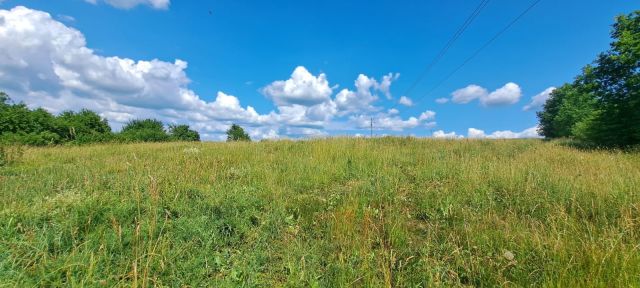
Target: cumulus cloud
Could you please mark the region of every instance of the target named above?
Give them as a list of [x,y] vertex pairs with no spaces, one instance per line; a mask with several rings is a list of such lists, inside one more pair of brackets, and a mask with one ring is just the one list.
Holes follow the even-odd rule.
[[[188,65],[185,61],[179,60],[168,62],[158,60],[138,61],[126,58],[100,56],[86,46],[86,41],[82,33],[55,20],[49,14],[19,6],[9,10],[0,10],[0,44],[0,87],[17,100],[35,106],[41,106],[55,113],[65,110],[90,109],[98,112],[117,126],[136,117],[154,117],[169,123],[182,121],[203,122],[234,120],[254,125],[272,122],[274,114],[260,115],[251,107],[242,107],[237,97],[220,92],[212,103],[204,100],[187,87],[190,81],[185,72]],[[212,125],[203,125],[204,132]]]
[[348,89],[343,89],[336,95],[335,102],[340,114],[343,115],[364,112],[368,112],[380,110],[380,108],[373,105],[379,98],[375,93],[379,91],[387,94],[389,98],[391,97],[389,93],[390,86],[393,80],[397,79],[399,74],[389,74],[383,77],[382,85],[376,79],[360,73],[354,83],[356,90],[352,91]]
[[465,104],[482,97],[486,96],[488,92],[486,89],[480,86],[472,84],[466,87],[457,90],[452,93],[452,102],[459,104]]
[[[498,106],[509,105],[517,103],[522,95],[521,88],[516,84],[511,82],[506,84],[502,87],[490,93],[489,93],[487,89],[477,85],[473,84],[455,91],[451,95],[451,102],[459,104],[466,104],[476,100],[478,100],[482,106],[488,107],[493,106]],[[441,104],[448,102],[447,98],[440,98],[435,101]]]
[[514,132],[509,130],[497,131],[490,134],[487,134],[482,130],[474,128],[469,128],[467,136],[469,138],[481,139],[485,138],[494,139],[506,139],[529,138],[541,138],[538,132],[539,127],[535,126],[524,130],[519,132]]
[[290,79],[277,81],[274,82],[262,89],[262,92],[269,97],[278,105],[303,105],[307,106],[321,103],[329,100],[333,91],[329,84],[326,75],[322,73],[316,77],[309,72],[305,67],[299,66],[293,72]]
[[511,82],[485,96],[480,97],[480,101],[481,105],[486,106],[497,106],[508,105],[517,103],[522,95],[521,88],[516,84]]
[[409,98],[405,96],[401,96],[401,97],[398,102],[400,104],[406,106],[411,106],[413,105],[413,101]]
[[436,112],[428,110],[424,112],[419,116],[419,119],[420,121],[431,120],[435,118],[436,114]]
[[433,138],[446,139],[457,139],[464,138],[464,136],[460,135],[458,135],[454,132],[448,132],[448,133],[442,130],[440,130],[433,132],[432,135]]
[[392,96],[390,91],[390,87],[393,81],[397,80],[400,76],[400,74],[398,73],[390,73],[388,74],[383,76],[381,81],[376,88],[382,92],[383,92],[387,99],[392,99]]
[[384,130],[401,131],[407,129],[412,129],[422,125],[422,126],[430,128],[434,127],[436,123],[430,120],[435,120],[436,113],[432,111],[427,110],[417,117],[411,117],[404,119],[395,113],[379,113],[373,116],[363,115],[355,115],[350,117],[350,122],[354,124],[356,129],[366,129],[370,128],[372,117],[373,119],[373,125],[375,130]]
[[[355,90],[344,89],[332,99],[333,89],[325,74],[314,75],[302,66],[295,68],[289,79],[273,82],[260,90],[273,102],[275,111],[260,113],[250,106],[242,105],[239,97],[219,91],[213,100],[206,100],[189,88],[191,81],[187,75],[188,62],[182,60],[166,61],[157,59],[137,60],[115,56],[103,56],[88,47],[84,36],[81,32],[62,23],[47,13],[19,6],[9,10],[0,10],[0,62],[0,89],[8,93],[15,101],[23,101],[31,107],[42,107],[54,113],[85,108],[94,110],[107,119],[116,130],[128,121],[137,118],[156,118],[166,123],[177,124],[188,124],[201,133],[203,140],[224,140],[224,131],[233,123],[242,124],[255,139],[269,139],[294,136],[307,137],[326,135],[328,126],[334,130],[346,130],[358,127],[356,119],[369,119],[372,113],[377,113],[380,128],[394,130],[412,128],[421,125],[434,125],[435,112],[428,111],[419,116],[402,119],[397,110],[380,113],[384,108],[375,104],[379,99],[377,93],[391,96],[390,85],[400,75],[391,73],[383,76],[380,82],[363,74],[358,75],[354,83]],[[134,1],[129,3],[148,4],[160,8],[170,1]],[[124,1],[109,1],[125,8]]]
[[526,111],[536,110],[542,107],[546,102],[549,98],[551,94],[556,88],[554,87],[549,87],[540,93],[532,97],[531,102],[523,107],[523,110]]
[[85,0],[85,1],[94,5],[101,1],[114,7],[121,9],[130,9],[135,7],[139,5],[146,5],[151,7],[155,9],[168,9],[170,4],[170,0]]

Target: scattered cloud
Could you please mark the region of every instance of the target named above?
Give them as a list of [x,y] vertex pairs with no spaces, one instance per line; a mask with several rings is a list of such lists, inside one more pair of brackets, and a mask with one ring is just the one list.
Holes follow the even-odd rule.
[[[451,95],[451,102],[459,104],[466,104],[476,100],[478,100],[482,106],[488,107],[509,105],[517,103],[520,99],[522,95],[521,88],[516,84],[511,82],[506,84],[502,87],[490,93],[489,93],[487,89],[477,85],[473,84],[455,91]],[[448,102],[447,98],[440,98],[435,101],[441,104]]]
[[472,84],[464,88],[459,89],[453,92],[451,99],[453,103],[462,104],[466,104],[474,100],[484,97],[488,94],[488,91],[484,88],[480,86]]
[[[23,101],[32,107],[42,107],[54,113],[85,108],[93,110],[109,120],[116,130],[123,124],[135,118],[156,118],[166,123],[189,124],[207,140],[224,140],[224,132],[232,122],[243,125],[254,139],[270,139],[294,137],[325,137],[331,131],[349,131],[369,128],[373,116],[375,130],[399,131],[421,127],[435,128],[436,111],[427,110],[417,115],[401,115],[397,109],[386,109],[380,103],[380,98],[394,99],[390,87],[399,77],[399,73],[389,73],[377,79],[359,73],[352,86],[337,91],[337,85],[331,84],[324,73],[313,74],[303,66],[296,67],[287,79],[272,82],[259,90],[273,103],[273,110],[261,113],[252,107],[241,103],[240,98],[219,90],[213,99],[202,97],[190,88],[191,81],[187,74],[188,62],[179,59],[168,61],[157,59],[139,60],[116,56],[104,56],[87,46],[87,41],[81,32],[64,24],[62,16],[53,17],[47,13],[19,6],[9,10],[0,10],[0,85],[0,90],[7,91],[16,101]],[[513,104],[521,98],[520,87],[514,83],[510,83],[490,93],[483,87],[472,85],[452,92],[451,102],[468,103],[477,99],[484,106]],[[470,127],[468,138],[518,138],[539,137],[535,126],[520,132],[498,131],[488,134],[481,130]],[[168,8],[170,1],[129,1],[103,0],[119,8],[131,8],[137,5],[147,5],[160,9]],[[532,103],[524,107],[526,111],[549,97],[550,88],[532,98]],[[434,138],[463,138],[454,132],[440,130],[433,133]],[[411,99],[403,96],[397,102],[406,106],[413,105]],[[449,99],[439,98],[436,103],[446,103]]]
[[297,66],[293,72],[290,79],[275,81],[262,89],[262,93],[271,98],[276,104],[281,106],[290,105],[299,105],[308,106],[322,103],[328,101],[333,91],[329,84],[326,75],[322,73],[316,77],[309,72],[305,67]]
[[190,81],[186,74],[187,62],[180,60],[167,62],[155,59],[147,61],[116,57],[106,57],[98,55],[86,45],[86,41],[82,33],[55,20],[47,13],[19,6],[9,10],[0,10],[0,18],[4,19],[0,25],[0,42],[5,44],[0,47],[0,87],[17,100],[34,106],[39,106],[56,113],[66,110],[75,110],[86,108],[96,111],[109,120],[115,128],[134,117],[151,117],[160,119],[168,123],[187,122],[199,126],[202,133],[219,132],[229,125],[228,121],[236,121],[255,126],[272,124],[277,118],[274,112],[261,116],[251,106],[241,107],[238,97],[219,92],[213,102],[207,102],[187,87]]
[[405,106],[411,106],[413,105],[413,101],[409,98],[405,96],[401,96],[398,102],[398,103]]
[[121,9],[131,9],[139,5],[146,5],[151,7],[155,9],[168,9],[170,5],[170,0],[84,0],[87,2],[95,5],[99,3],[99,2],[103,2],[114,7]]
[[486,107],[489,106],[498,106],[509,105],[517,103],[522,95],[521,88],[516,84],[511,82],[485,96],[480,97],[480,104]]
[[387,99],[392,99],[392,96],[390,92],[390,87],[393,81],[397,80],[400,76],[400,74],[398,73],[390,73],[382,77],[382,81],[377,85],[377,89],[384,93]]
[[[250,106],[242,105],[238,97],[219,90],[213,100],[206,100],[188,87],[191,81],[187,75],[188,62],[178,59],[171,62],[157,59],[139,60],[115,56],[103,56],[87,46],[86,39],[81,32],[64,24],[58,16],[56,20],[48,13],[19,6],[9,10],[0,10],[0,50],[0,89],[7,92],[17,101],[23,101],[32,107],[42,107],[54,113],[83,108],[94,110],[107,119],[116,130],[128,121],[137,118],[156,118],[166,123],[182,123],[191,125],[207,140],[224,140],[224,132],[232,122],[243,125],[254,138],[315,137],[326,135],[328,127],[334,130],[349,130],[358,128],[356,119],[379,116],[380,126],[395,130],[415,127],[427,123],[418,117],[400,118],[397,110],[380,113],[384,108],[375,104],[379,99],[377,92],[391,97],[390,87],[400,74],[394,73],[385,74],[380,82],[361,73],[354,82],[354,90],[344,89],[333,98],[332,94],[338,85],[330,85],[325,74],[314,75],[302,66],[295,68],[289,79],[273,82],[260,90],[273,102],[274,110],[267,113],[260,113]],[[144,4],[159,8],[168,7],[170,1],[104,1],[123,8]]]
[[419,116],[419,120],[422,121],[435,119],[436,113],[436,112],[428,110],[424,112]]
[[464,136],[460,135],[458,135],[454,132],[444,132],[443,130],[439,130],[434,132],[433,132],[432,136],[433,138],[444,139],[457,139],[464,138]]
[[529,138],[541,138],[538,132],[539,127],[535,126],[524,130],[520,132],[514,132],[509,130],[497,131],[490,134],[487,134],[482,130],[474,128],[469,128],[467,136],[468,138],[481,139],[485,138],[492,139],[506,139]]
[[71,23],[76,21],[77,20],[73,17],[68,15],[60,14],[56,16],[58,19],[64,22]]
[[531,102],[523,107],[523,111],[528,111],[537,110],[543,106],[549,98],[551,94],[556,88],[554,87],[549,87],[542,92],[532,97]]

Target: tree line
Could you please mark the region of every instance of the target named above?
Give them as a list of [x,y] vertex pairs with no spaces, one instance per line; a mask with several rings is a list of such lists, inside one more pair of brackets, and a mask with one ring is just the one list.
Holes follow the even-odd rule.
[[577,76],[573,82],[565,84],[554,91],[544,105],[543,110],[537,113],[540,123],[540,133],[547,138],[569,138],[574,139],[585,145],[601,147],[624,148],[640,144],[640,11],[636,11],[630,14],[617,17],[611,33],[612,41],[609,50],[600,54],[593,63],[583,68],[581,74]]
[[[0,90],[0,144],[17,144],[35,146],[42,146],[64,144],[81,144],[115,142],[155,142],[178,141],[200,141],[200,134],[196,131],[191,129],[189,125],[172,124],[165,126],[163,122],[155,119],[140,119],[132,120],[125,124],[120,132],[113,132],[107,120],[101,117],[95,112],[84,108],[78,112],[70,111],[63,112],[58,115],[54,115],[42,108],[30,109],[23,103],[13,103],[7,94]],[[251,141],[250,137],[240,125],[232,124],[226,132],[228,142],[241,141]]]
[[86,109],[80,110],[79,112],[67,111],[54,115],[42,108],[30,109],[23,103],[12,103],[8,95],[0,91],[0,143],[9,144],[19,144],[37,146],[64,144],[80,144],[114,142],[152,142],[175,141],[200,141],[200,136],[198,132],[193,130],[187,125],[168,125],[165,130],[165,126],[161,121],[153,119],[133,120],[127,123],[118,134],[113,132],[107,120],[99,116],[96,112]]

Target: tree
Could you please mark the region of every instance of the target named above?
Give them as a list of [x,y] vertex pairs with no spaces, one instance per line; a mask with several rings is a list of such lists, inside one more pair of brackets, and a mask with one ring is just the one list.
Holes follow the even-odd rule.
[[592,120],[592,124],[585,129],[589,139],[596,144],[604,146],[624,147],[640,143],[640,10],[628,15],[619,16],[613,28],[612,37],[615,41],[611,45],[610,50],[599,55],[594,68],[592,82],[597,99],[598,112]]
[[200,136],[198,132],[190,129],[191,128],[187,125],[169,125],[169,134],[172,140],[179,141],[200,141]]
[[594,63],[585,67],[574,83],[567,84],[556,90],[545,104],[543,111],[538,113],[541,134],[548,138],[570,137],[603,147],[625,147],[640,144],[640,10],[631,14],[620,16],[616,19],[611,36],[613,41],[609,50],[599,55]]
[[9,96],[4,92],[0,91],[0,107],[5,107],[9,105],[8,103],[10,100]]
[[246,133],[242,127],[236,124],[232,124],[230,128],[226,131],[227,136],[227,140],[228,142],[235,141],[251,141],[250,136]]
[[97,142],[108,140],[111,133],[111,128],[106,119],[101,118],[97,113],[83,108],[80,112],[66,111],[60,114],[57,118],[62,129],[60,132],[61,136],[70,141],[75,141],[80,143]]
[[169,140],[169,136],[164,129],[164,125],[161,121],[154,119],[146,119],[142,120],[133,120],[128,122],[123,128],[120,134],[124,141],[145,142],[160,142]]

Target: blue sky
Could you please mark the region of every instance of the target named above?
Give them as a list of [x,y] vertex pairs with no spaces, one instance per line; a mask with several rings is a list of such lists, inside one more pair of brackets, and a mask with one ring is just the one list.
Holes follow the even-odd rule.
[[[616,16],[640,8],[637,1],[565,0],[543,0],[509,30],[462,69],[433,91],[434,86],[488,40],[530,5],[532,1],[492,0],[441,60],[408,95],[404,93],[481,1],[261,1],[77,0],[35,1],[1,0],[0,38],[0,89],[33,107],[42,106],[55,112],[86,107],[99,111],[116,129],[133,117],[153,117],[169,122],[190,124],[211,140],[222,139],[224,130],[232,122],[243,123],[255,138],[309,137],[327,135],[368,134],[363,121],[373,116],[377,134],[429,136],[454,136],[531,137],[536,125],[535,108],[523,110],[537,94],[542,101],[549,90],[570,80],[600,52],[608,48],[610,26]],[[412,106],[397,104],[402,95],[414,101]],[[57,43],[68,36],[86,42]],[[22,30],[23,21],[36,28],[31,31]],[[392,82],[388,90],[383,83],[384,75]],[[437,98],[449,98],[446,104],[435,103]],[[366,75],[358,84],[354,83],[360,74]],[[398,111],[387,111],[394,106]]]

